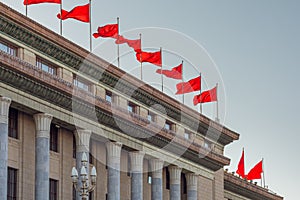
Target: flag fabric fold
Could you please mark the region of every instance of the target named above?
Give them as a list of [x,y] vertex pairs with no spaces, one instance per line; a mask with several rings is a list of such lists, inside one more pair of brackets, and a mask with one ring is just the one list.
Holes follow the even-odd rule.
[[254,166],[249,172],[247,176],[246,175],[247,180],[261,179],[261,173],[263,173],[263,162],[262,160]]
[[182,79],[182,64],[178,65],[178,66],[173,68],[170,70],[164,70],[160,69],[156,70],[156,73],[165,75],[166,77],[176,79]]
[[126,43],[129,47],[133,48],[135,52],[140,53],[141,51],[141,39],[132,40],[128,39],[127,39],[123,36],[121,35],[120,34],[115,42],[117,44],[122,44]]
[[197,77],[188,81],[189,82],[182,82],[177,84],[176,86],[177,90],[176,95],[179,94],[189,93],[195,91],[201,90],[201,76]]
[[161,67],[162,66],[161,51],[153,52],[147,52],[139,51],[141,52],[136,52],[136,59],[140,62],[148,62]]
[[64,20],[70,18],[71,18],[84,22],[90,22],[90,5],[88,4],[80,6],[78,6],[74,7],[71,11],[67,11],[62,9],[61,12],[62,13],[57,14],[57,17],[60,19]]
[[24,0],[23,4],[26,5],[30,5],[44,3],[50,3],[61,4],[61,0]]
[[217,101],[217,87],[214,87],[213,89],[206,91],[205,91],[198,95],[194,96],[193,102],[195,106],[196,105],[199,103],[205,103],[210,102]]
[[246,178],[245,172],[244,157],[244,150],[243,148],[242,155],[238,164],[238,170],[237,168],[236,173],[240,175],[242,178]]
[[103,37],[108,37],[117,38],[118,36],[118,24],[110,24],[100,27],[98,27],[97,32],[98,33],[94,33],[93,36],[94,38]]

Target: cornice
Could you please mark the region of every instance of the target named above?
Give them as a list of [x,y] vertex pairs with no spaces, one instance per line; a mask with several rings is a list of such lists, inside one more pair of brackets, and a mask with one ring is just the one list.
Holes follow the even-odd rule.
[[224,172],[224,189],[243,196],[254,200],[281,200],[284,198],[280,196],[269,192],[268,189],[260,187],[261,186],[256,185],[238,177],[234,176],[234,175],[227,172]]
[[[80,72],[108,87],[112,88],[133,99],[149,107],[156,104],[161,104],[165,109],[168,116],[178,121],[205,136],[213,138],[216,135],[221,134],[218,140],[221,144],[225,145],[239,138],[238,134],[215,122],[185,106],[162,93],[143,83],[135,78],[118,69],[110,64],[80,47],[70,42],[61,36],[31,20],[4,5],[0,3],[0,11],[6,15],[0,15],[0,32],[17,41],[43,54],[60,63],[76,70],[80,70]],[[115,87],[117,83],[118,87]]]
[[[15,57],[0,52],[0,81],[13,87],[65,109],[93,120],[95,120],[94,116],[96,115],[98,122],[119,131],[126,133],[131,133],[138,132],[146,137],[142,140],[163,149],[166,145],[170,146],[169,150],[176,155],[180,155],[180,153],[184,152],[183,157],[202,165],[210,169],[215,170],[229,164],[229,159],[221,155],[211,152],[207,152],[198,144],[185,144],[184,139],[178,137],[174,138],[174,135],[165,132],[154,126],[150,125],[146,122],[147,120],[135,117],[128,118],[128,113],[119,108],[113,108],[105,100],[98,98],[82,90],[77,90],[69,83],[57,77],[44,72],[29,64]],[[207,155],[200,159],[198,155]],[[75,110],[71,109],[75,107],[77,108]],[[184,145],[190,145],[185,148]],[[90,102],[94,102],[94,104],[88,103]],[[113,113],[111,109],[115,109]],[[122,126],[122,130],[118,129]],[[170,145],[170,140],[173,143]]]

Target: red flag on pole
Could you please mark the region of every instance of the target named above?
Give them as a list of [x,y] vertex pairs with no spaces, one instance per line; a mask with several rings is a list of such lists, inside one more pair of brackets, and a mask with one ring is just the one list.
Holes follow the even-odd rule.
[[193,79],[192,79],[187,82],[182,82],[177,84],[176,86],[177,90],[176,95],[178,94],[182,94],[191,92],[201,90],[201,76],[198,77]]
[[94,33],[93,36],[94,38],[103,37],[108,37],[117,38],[118,34],[118,24],[110,24],[100,27],[98,27],[97,32],[98,33]]
[[261,179],[261,174],[263,171],[263,162],[262,160],[254,166],[249,172],[247,176],[246,175],[247,180]]
[[242,155],[238,164],[238,168],[236,172],[238,174],[243,178],[247,177],[245,176],[245,172],[244,157],[244,150],[243,148]]
[[141,52],[136,52],[136,59],[140,62],[148,62],[161,67],[162,66],[161,51],[153,52],[147,52],[139,51]]
[[71,18],[84,22],[90,22],[90,4],[88,4],[84,5],[75,7],[70,11],[63,10],[62,8],[61,13],[60,15],[60,13],[58,14],[57,15],[58,18],[64,20],[70,18]]
[[156,73],[165,75],[167,77],[175,79],[182,79],[182,64],[178,65],[177,67],[175,67],[170,70],[164,70],[160,69],[156,70]]
[[26,5],[30,5],[44,3],[50,3],[61,4],[61,0],[24,0],[23,4]]
[[206,91],[205,91],[198,95],[194,96],[193,102],[195,106],[196,105],[199,103],[205,103],[210,102],[217,101],[217,87],[214,87],[213,89]]
[[127,40],[124,36],[120,35],[119,35],[118,39],[114,42],[117,44],[122,44],[127,43],[128,46],[134,49],[134,51],[138,53],[141,52],[141,39],[132,40],[128,39]]

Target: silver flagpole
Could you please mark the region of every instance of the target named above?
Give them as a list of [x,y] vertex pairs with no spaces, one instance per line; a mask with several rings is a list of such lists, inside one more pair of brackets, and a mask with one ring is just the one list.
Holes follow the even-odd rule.
[[63,29],[62,25],[63,27],[62,22],[62,6],[63,0],[61,0],[60,7],[60,35],[62,35],[62,27]]
[[263,186],[265,189],[265,176],[264,163],[264,159],[262,157],[262,164],[263,168],[262,166],[263,170]]
[[28,0],[26,0],[26,4],[25,8],[26,18],[28,15]]
[[216,83],[216,94],[217,98],[216,105],[216,116],[217,114],[216,121],[219,122],[220,121],[219,116],[219,104],[218,100],[219,102],[218,97],[218,83]]
[[[120,68],[120,52],[119,43],[118,41],[117,48],[117,56],[118,68]],[[118,31],[117,39],[119,42],[119,17],[117,17],[117,21]]]
[[[163,73],[161,73],[162,89],[161,87],[162,91],[162,93],[164,88],[163,83]],[[160,47],[161,60],[162,62],[162,48]],[[163,65],[161,61],[161,70],[163,70]]]
[[91,18],[92,11],[91,0],[89,0],[89,14],[90,28],[89,26],[90,30],[90,52],[92,52],[92,19],[91,21],[92,17]]
[[[181,73],[182,79],[182,83],[184,82],[183,73],[183,62],[184,62],[182,59],[182,69]],[[185,100],[184,96],[184,92],[182,95],[182,101],[184,105],[184,100]],[[182,85],[182,89],[181,87],[182,91],[183,91],[183,84]]]
[[143,79],[143,70],[142,66],[143,68],[142,63],[142,35],[140,32],[140,38],[141,46],[140,59],[141,73],[140,71],[141,79],[142,81]]
[[[199,89],[200,93],[201,96],[202,83],[201,85],[201,77],[202,77],[200,72],[200,91]],[[199,105],[200,109],[200,113],[202,114],[202,103],[200,101]]]

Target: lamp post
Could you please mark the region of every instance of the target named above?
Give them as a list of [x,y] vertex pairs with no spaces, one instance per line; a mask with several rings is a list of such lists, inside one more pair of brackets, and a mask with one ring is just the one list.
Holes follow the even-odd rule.
[[[72,169],[72,174],[71,176],[73,185],[76,191],[78,191],[80,195],[82,200],[87,200],[90,192],[94,191],[96,184],[96,178],[97,176],[96,169],[93,165],[90,175],[91,182],[89,184],[89,176],[87,173],[88,162],[87,158],[86,153],[83,153],[82,156],[81,162],[82,166],[81,167],[79,176],[78,177],[78,172],[76,168],[74,166]],[[78,187],[78,181],[80,181],[81,185],[80,183]]]

